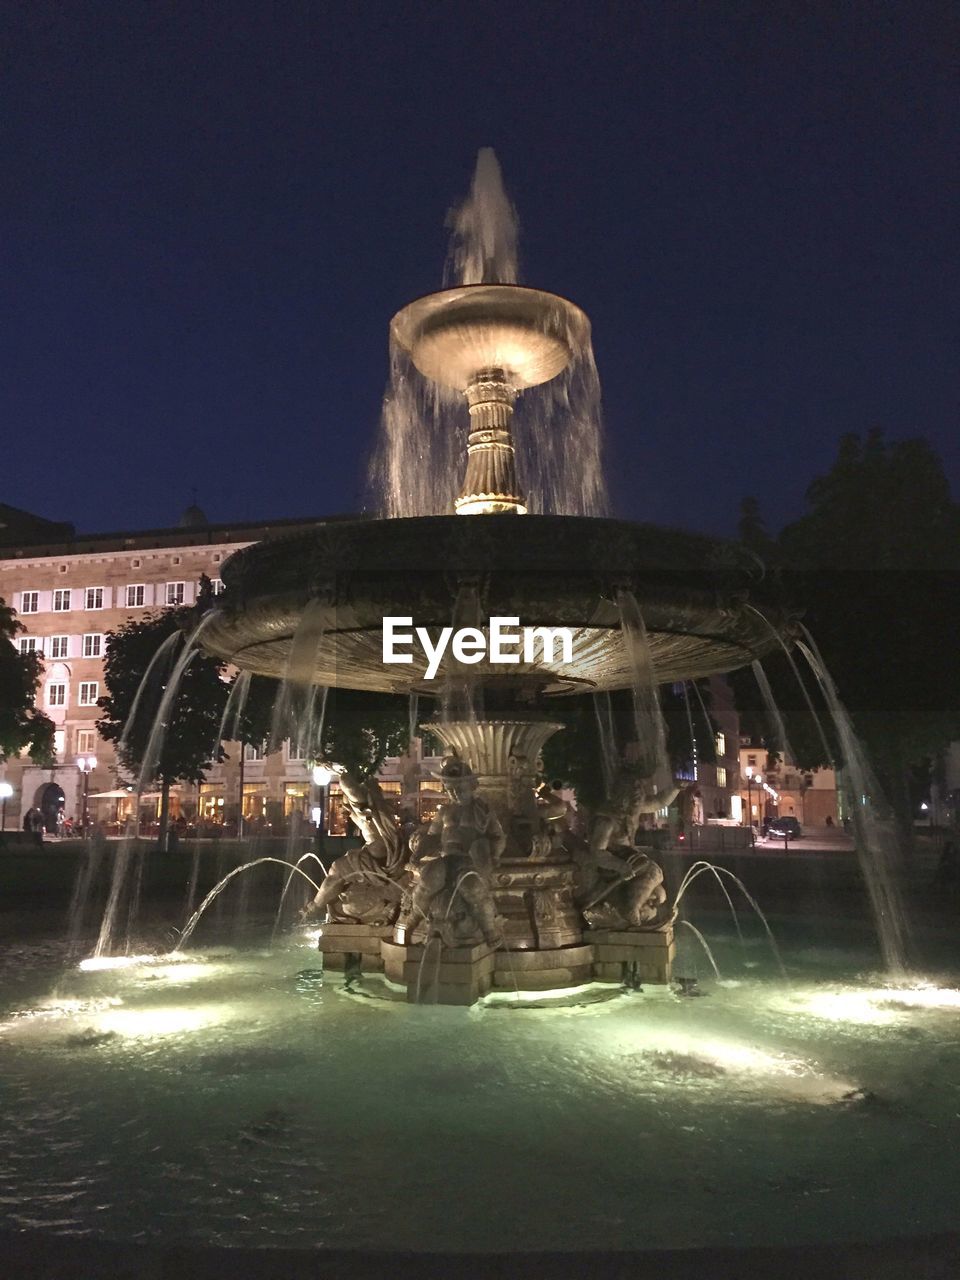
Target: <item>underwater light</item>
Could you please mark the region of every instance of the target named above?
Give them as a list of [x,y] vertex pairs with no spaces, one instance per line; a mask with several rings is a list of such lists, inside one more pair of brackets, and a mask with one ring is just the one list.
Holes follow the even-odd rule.
[[97,1025],[100,1030],[114,1033],[129,1038],[144,1038],[195,1031],[227,1021],[232,1015],[226,1010],[211,1006],[184,1008],[172,1006],[142,1009],[123,1008],[110,1010],[97,1017]]
[[82,971],[88,972],[118,970],[142,966],[185,964],[188,960],[195,964],[197,959],[175,952],[148,955],[126,956],[92,956],[80,962],[78,968]]
[[815,991],[790,997],[785,1003],[787,1007],[804,1011],[825,1019],[869,1025],[885,1025],[894,1021],[897,1013],[915,1009],[960,1009],[960,990],[952,988],[938,988],[931,985],[920,985],[915,987],[896,987],[854,990]]

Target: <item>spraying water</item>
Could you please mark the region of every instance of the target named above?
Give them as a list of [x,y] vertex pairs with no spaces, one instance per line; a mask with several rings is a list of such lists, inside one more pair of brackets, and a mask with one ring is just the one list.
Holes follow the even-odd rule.
[[601,749],[601,763],[606,794],[612,796],[619,765],[619,755],[617,750],[611,697],[609,692],[593,694],[593,701]]
[[844,775],[855,833],[858,858],[871,901],[884,963],[893,974],[902,974],[905,968],[905,913],[899,886],[900,849],[894,816],[865,757],[846,709],[839,698],[834,684],[811,636],[804,627],[806,642],[798,641],[798,645],[819,683],[831,713],[840,742],[844,765]]
[[[599,379],[587,326],[586,333],[568,334],[571,359],[565,371],[542,385],[525,390],[518,399],[512,425],[518,478],[529,512],[602,516],[609,512],[609,502],[601,461],[601,403]],[[369,471],[371,502],[386,519],[452,513],[464,468],[467,416],[462,394],[423,377],[413,365],[407,351],[391,337],[389,382],[385,393],[378,440]],[[452,233],[444,276],[444,287],[472,286],[484,283],[512,285],[518,282],[518,223],[515,210],[505,192],[496,155],[486,147],[479,154],[469,196],[447,216]]]
[[220,879],[205,897],[184,928],[172,954],[176,954],[185,945],[208,906],[217,898],[228,883],[240,874],[265,863],[272,863],[291,868],[291,874],[300,874],[319,894],[320,886],[298,866],[281,859],[269,856],[264,856],[236,867]]
[[[722,877],[727,877],[736,885],[762,924],[783,977],[786,978],[786,970],[775,938],[766,917],[756,901],[739,878],[726,868],[701,860],[691,866],[685,875],[677,894],[674,905],[674,912],[678,911],[684,894],[691,884],[703,874],[712,873],[723,888]],[[733,905],[728,893],[724,890],[727,901],[733,912]],[[737,924],[737,931],[742,943],[742,935]],[[736,922],[736,912],[734,918]]]
[[516,284],[518,280],[518,245],[519,223],[516,211],[504,188],[499,162],[493,149],[485,146],[479,150],[469,195],[463,203],[449,211],[446,222],[452,233],[444,275],[444,287],[490,283]]
[[615,595],[620,618],[624,647],[632,675],[632,696],[637,739],[640,753],[639,762],[644,776],[650,777],[667,769],[666,736],[659,699],[657,680],[644,621],[637,601],[632,591],[621,587]]
[[762,697],[770,726],[773,730],[775,749],[785,761],[791,761],[795,759],[791,750],[780,711],[773,694],[769,681],[760,661],[754,659],[751,668]]
[[713,970],[714,975],[718,981],[721,979],[721,975],[710,947],[700,930],[689,921],[684,919],[678,919],[677,924],[683,926],[693,933],[700,944]]

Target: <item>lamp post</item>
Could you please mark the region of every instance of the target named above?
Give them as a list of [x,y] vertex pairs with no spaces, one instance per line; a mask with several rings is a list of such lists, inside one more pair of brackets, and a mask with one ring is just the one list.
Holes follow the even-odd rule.
[[4,780],[0,782],[0,839],[5,831],[5,812],[7,799],[11,797],[14,793],[14,787],[8,782]]
[[755,847],[755,833],[753,821],[752,804],[752,789],[754,770],[754,766],[748,765],[744,768],[747,780],[748,796],[748,821],[751,837],[751,847]]
[[334,772],[325,766],[318,764],[311,767],[311,775],[314,786],[319,790],[319,805],[312,806],[311,815],[315,828],[315,842],[318,855],[323,853],[327,811],[327,789],[334,776]]
[[88,828],[88,803],[89,781],[90,774],[97,767],[97,757],[91,756],[78,756],[76,763],[83,776],[82,815],[82,836],[86,836]]

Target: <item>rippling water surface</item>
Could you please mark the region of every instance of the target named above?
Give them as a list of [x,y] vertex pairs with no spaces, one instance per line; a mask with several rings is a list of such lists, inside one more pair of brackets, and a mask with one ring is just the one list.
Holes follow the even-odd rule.
[[725,981],[702,980],[700,999],[656,988],[596,1003],[596,990],[571,1007],[537,1008],[508,999],[468,1011],[394,1003],[380,982],[367,980],[366,995],[344,993],[341,977],[319,978],[319,957],[305,934],[271,949],[216,949],[94,972],[68,967],[59,941],[41,937],[0,950],[0,1103],[0,1215],[7,1228],[163,1241],[412,1249],[527,1249],[632,1248],[846,1239],[957,1229],[956,1153],[960,1132],[960,997],[950,973],[906,988],[888,988],[841,935],[816,947],[784,941],[791,984],[774,977],[762,939],[748,940],[745,951],[707,925]]

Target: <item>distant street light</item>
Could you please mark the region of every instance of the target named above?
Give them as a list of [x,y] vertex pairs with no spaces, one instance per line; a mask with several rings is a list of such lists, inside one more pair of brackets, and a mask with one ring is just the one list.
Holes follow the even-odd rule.
[[745,769],[748,791],[748,821],[751,837],[751,847],[755,841],[755,833],[753,821],[752,800],[752,790],[754,767],[748,764]]
[[315,786],[319,791],[319,804],[311,807],[311,815],[315,829],[315,844],[318,855],[322,855],[324,847],[324,841],[328,800],[327,788],[335,776],[334,770],[320,764],[314,764],[311,768],[311,777]]
[[0,834],[5,830],[5,812],[7,799],[13,796],[14,790],[13,785],[4,780],[0,782]]
[[89,756],[78,756],[76,763],[83,776],[82,819],[82,834],[86,836],[88,828],[88,798],[90,773],[97,767],[97,758],[92,755]]

